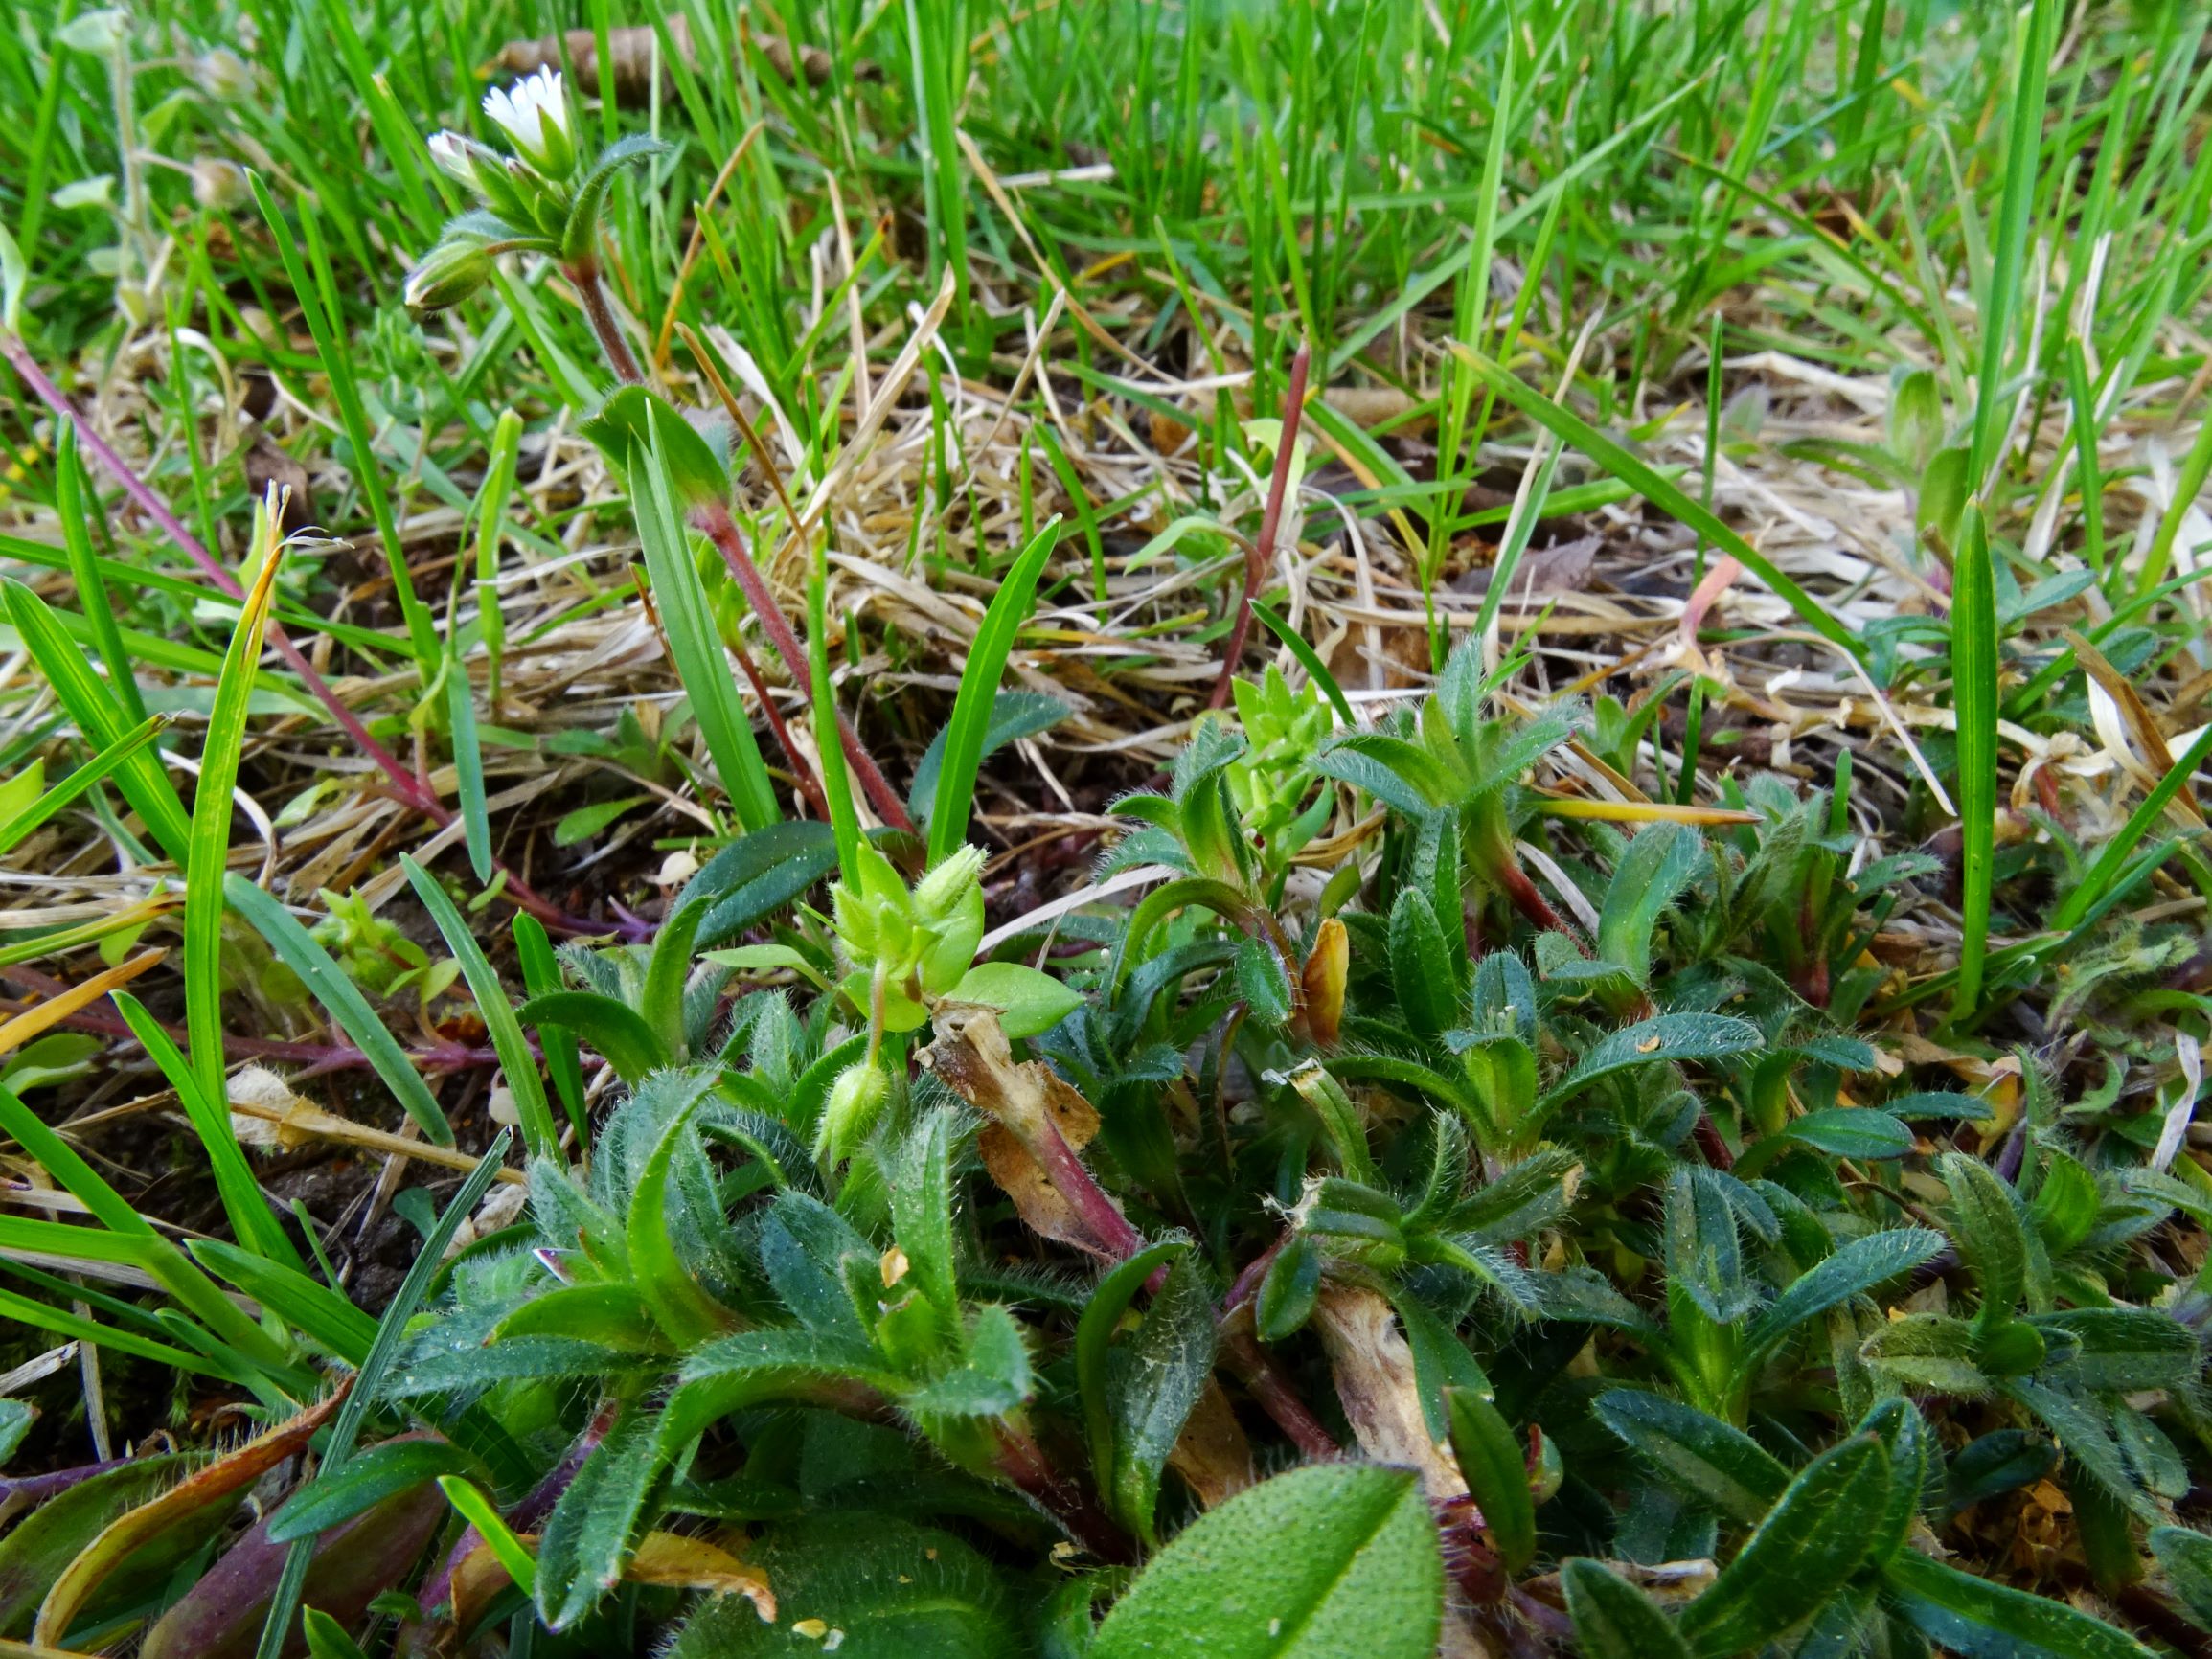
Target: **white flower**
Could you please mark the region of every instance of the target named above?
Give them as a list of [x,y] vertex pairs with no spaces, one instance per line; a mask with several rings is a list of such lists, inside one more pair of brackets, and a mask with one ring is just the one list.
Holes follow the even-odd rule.
[[551,172],[565,171],[565,159],[573,156],[568,134],[569,110],[561,75],[552,69],[541,69],[508,88],[493,88],[483,100],[484,112],[506,132],[524,155]]

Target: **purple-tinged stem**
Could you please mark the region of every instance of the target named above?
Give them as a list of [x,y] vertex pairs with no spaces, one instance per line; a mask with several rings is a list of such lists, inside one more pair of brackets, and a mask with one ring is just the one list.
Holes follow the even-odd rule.
[[[747,551],[728,509],[718,503],[700,509],[696,520],[716,545],[783,661],[793,684],[810,699],[813,690],[805,650]],[[836,721],[842,747],[874,808],[888,826],[913,834],[914,825],[904,807],[868,752],[847,716],[840,709]]]
[[[39,367],[20,339],[0,330],[0,352],[54,413],[75,423],[80,440],[114,480],[217,587],[233,599],[244,597],[239,582],[83,418],[72,401]],[[385,773],[391,793],[403,805],[445,829],[456,816],[397,756],[381,744],[290,640],[281,624],[272,616],[265,629],[266,641],[362,754]],[[566,933],[595,932],[595,924],[566,916],[510,871],[504,891],[515,903]]]
[[1238,611],[1225,649],[1221,673],[1209,699],[1209,708],[1220,709],[1228,705],[1236,673],[1250,627],[1253,602],[1274,547],[1288,489],[1290,470],[1302,418],[1311,363],[1311,345],[1302,342],[1293,359],[1281,418],[1281,430],[1258,540],[1247,550],[1244,581]]
[[579,301],[616,377],[627,384],[642,384],[645,376],[614,315],[596,258],[565,266],[565,273],[578,293]]

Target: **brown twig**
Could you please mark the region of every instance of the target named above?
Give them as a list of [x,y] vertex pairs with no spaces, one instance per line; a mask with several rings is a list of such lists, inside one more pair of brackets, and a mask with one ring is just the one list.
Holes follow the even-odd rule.
[[1292,359],[1267,498],[1257,541],[1247,550],[1244,581],[1238,611],[1225,649],[1221,672],[1209,698],[1209,708],[1220,709],[1228,705],[1236,673],[1250,627],[1253,602],[1274,547],[1288,489],[1291,465],[1302,418],[1311,363],[1311,345],[1302,342]]

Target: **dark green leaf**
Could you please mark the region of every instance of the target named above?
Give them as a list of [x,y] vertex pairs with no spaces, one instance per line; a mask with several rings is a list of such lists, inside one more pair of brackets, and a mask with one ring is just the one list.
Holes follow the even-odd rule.
[[335,1476],[319,1478],[293,1494],[271,1519],[266,1533],[271,1541],[282,1544],[315,1534],[355,1517],[389,1498],[444,1474],[467,1473],[471,1461],[454,1445],[433,1438],[408,1438],[385,1443],[357,1452]]
[[1752,1523],[1764,1515],[1789,1484],[1789,1471],[1745,1433],[1697,1409],[1643,1391],[1616,1388],[1600,1397],[1594,1408],[1599,1419],[1632,1448],[1675,1489],[1738,1522]]
[[2164,1572],[2168,1587],[2189,1618],[2201,1626],[2212,1631],[2212,1538],[2192,1529],[2177,1526],[2153,1527],[2146,1541]]
[[1794,1327],[1851,1298],[1885,1283],[1933,1258],[1946,1246],[1945,1237],[1929,1229],[1902,1229],[1881,1232],[1851,1241],[1800,1276],[1757,1318],[1747,1334],[1746,1347],[1755,1354],[1783,1338]]
[[1584,1659],[1691,1659],[1692,1649],[1658,1604],[1599,1561],[1578,1557],[1563,1563],[1559,1575]]
[[1965,1659],[2152,1659],[2150,1649],[2108,1625],[2077,1611],[2060,1600],[2033,1595],[1982,1579],[1908,1550],[1896,1557],[1885,1571],[1888,1604],[1927,1640]]
[[1678,1166],[1669,1179],[1664,1212],[1666,1261],[1669,1293],[1685,1293],[1713,1321],[1725,1325],[1745,1316],[1756,1304],[1757,1292],[1745,1272],[1737,1228],[1737,1212],[1711,1170]]
[[1155,1537],[1154,1516],[1162,1469],[1212,1373],[1217,1340],[1212,1297],[1189,1257],[1177,1261],[1152,1302],[1135,1337],[1114,1349],[1110,1356],[1108,1392],[1113,1421],[1112,1508],[1117,1517],[1148,1541]]
[[1745,1020],[1715,1014],[1667,1013],[1611,1034],[1590,1049],[1567,1076],[1546,1093],[1546,1101],[1563,1099],[1599,1079],[1643,1064],[1709,1059],[1756,1051],[1766,1042],[1758,1028]]
[[1416,1034],[1434,1036],[1454,1023],[1458,1015],[1459,985],[1441,924],[1425,894],[1411,885],[1401,890],[1390,913],[1389,950],[1392,979],[1398,1008]]
[[1721,1656],[1750,1652],[1815,1611],[1837,1591],[1867,1553],[1889,1494],[1889,1462],[1880,1440],[1860,1434],[1828,1449],[1798,1474],[1715,1583],[1685,1609],[1678,1625],[1700,1653]]
[[624,1081],[634,1086],[654,1071],[671,1063],[673,1059],[645,1019],[629,1007],[612,997],[591,992],[564,990],[532,998],[516,1011],[521,1024],[540,1027],[550,1025],[568,1030],[609,1063]]
[[1519,1439],[1494,1404],[1477,1392],[1453,1388],[1447,1393],[1451,1446],[1458,1467],[1481,1514],[1494,1547],[1509,1574],[1520,1574],[1533,1558],[1536,1551],[1536,1519],[1524,1454]]
[[1301,1232],[1285,1242],[1264,1275],[1254,1302],[1255,1327],[1262,1341],[1284,1342],[1305,1326],[1316,1304],[1322,1265],[1322,1253],[1310,1236]]

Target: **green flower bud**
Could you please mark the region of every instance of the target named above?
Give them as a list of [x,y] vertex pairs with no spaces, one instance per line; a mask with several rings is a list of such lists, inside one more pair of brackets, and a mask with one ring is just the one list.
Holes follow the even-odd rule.
[[982,848],[967,843],[945,858],[917,883],[914,896],[918,916],[925,925],[939,923],[952,917],[970,895],[979,895],[979,878],[986,856]]
[[419,313],[445,309],[459,305],[483,287],[491,276],[492,261],[480,241],[457,239],[445,240],[430,251],[410,274],[403,297],[409,308]]
[[980,847],[965,845],[928,873],[915,890],[915,906],[926,939],[922,951],[920,973],[923,989],[934,997],[949,992],[969,968],[985,928],[985,909],[979,877],[986,855]]
[[841,1162],[867,1137],[888,1098],[889,1079],[874,1063],[860,1061],[842,1070],[832,1085],[816,1130],[815,1156],[826,1167]]
[[238,207],[249,199],[249,187],[245,170],[236,163],[222,158],[207,157],[192,163],[191,173],[193,196],[198,205],[212,210],[222,211]]
[[258,87],[257,72],[235,52],[223,47],[217,47],[200,56],[195,62],[194,80],[213,96],[225,102],[237,102],[251,96]]
[[868,967],[882,966],[897,981],[911,973],[919,945],[912,898],[897,872],[876,848],[863,843],[858,850],[854,884],[839,882],[832,888],[833,925],[855,965]]

